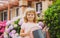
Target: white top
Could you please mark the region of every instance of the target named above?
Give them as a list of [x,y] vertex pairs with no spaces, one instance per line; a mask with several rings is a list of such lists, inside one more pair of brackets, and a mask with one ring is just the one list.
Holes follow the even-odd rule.
[[[33,23],[27,22],[29,23],[23,23],[21,27],[21,29],[24,29],[24,33],[26,33],[31,30],[32,30],[36,27],[37,27],[41,28],[40,27],[37,23]],[[31,38],[29,36],[25,36],[27,37],[23,37],[26,38]],[[30,34],[31,36],[31,33]]]

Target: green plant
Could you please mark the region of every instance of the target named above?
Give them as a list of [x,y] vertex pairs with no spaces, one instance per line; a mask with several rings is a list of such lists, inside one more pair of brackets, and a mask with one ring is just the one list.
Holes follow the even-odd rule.
[[18,27],[14,28],[17,32],[18,33],[20,34],[20,30],[21,28],[19,24],[18,24],[20,20],[20,19],[17,20],[13,23],[18,25],[16,26]]
[[60,3],[55,3],[57,4],[54,4],[48,8],[45,12],[45,17],[44,15],[45,21],[46,23],[49,28],[50,28],[49,31],[51,35],[51,38],[60,38]]

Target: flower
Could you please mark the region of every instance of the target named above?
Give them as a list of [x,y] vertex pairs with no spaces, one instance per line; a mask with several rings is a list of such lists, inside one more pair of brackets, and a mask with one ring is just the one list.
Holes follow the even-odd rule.
[[9,30],[12,30],[14,28],[13,25],[11,25],[4,31],[8,33],[11,31]]
[[10,32],[9,35],[11,37],[13,37],[15,35]]
[[24,22],[24,18],[21,18],[19,22],[19,25],[22,25]]
[[17,32],[15,35],[16,37],[20,35],[18,34]]
[[12,37],[12,33],[10,31],[9,36]]
[[11,24],[11,21],[7,21],[6,24],[6,25],[10,26],[8,25]]
[[43,22],[39,22],[40,23],[38,23],[40,27],[41,25],[42,29],[44,26]]
[[40,14],[39,10],[38,12],[35,13]]
[[16,33],[16,30],[12,30],[9,34],[10,37],[14,37]]
[[11,30],[14,28],[13,25],[10,25],[9,28]]
[[16,33],[16,30],[12,30],[11,33],[14,34]]
[[19,16],[15,17],[11,20],[13,22],[19,19],[21,17]]
[[4,38],[8,38],[8,36],[6,32],[4,32]]
[[5,30],[5,32],[9,33],[10,31],[9,27],[8,29]]
[[15,24],[14,23],[14,27],[17,27],[19,25]]

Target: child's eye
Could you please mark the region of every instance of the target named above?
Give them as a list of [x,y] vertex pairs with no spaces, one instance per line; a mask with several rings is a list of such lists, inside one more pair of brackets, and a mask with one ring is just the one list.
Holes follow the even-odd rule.
[[33,14],[30,15],[33,16]]
[[33,16],[35,14],[28,14],[28,16]]
[[30,14],[27,15],[30,16]]

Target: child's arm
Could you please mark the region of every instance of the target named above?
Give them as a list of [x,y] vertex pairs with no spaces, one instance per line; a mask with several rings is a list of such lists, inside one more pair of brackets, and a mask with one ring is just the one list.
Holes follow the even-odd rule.
[[48,32],[46,32],[46,37],[49,38],[50,38],[50,33]]
[[20,36],[25,37],[25,36],[29,36],[30,32],[26,33],[25,34],[23,29],[21,29],[20,34]]
[[21,34],[19,35],[24,37],[25,35],[24,31],[25,30],[21,29],[20,33]]
[[46,30],[46,38],[50,38],[50,34],[48,30],[50,29],[48,27]]

